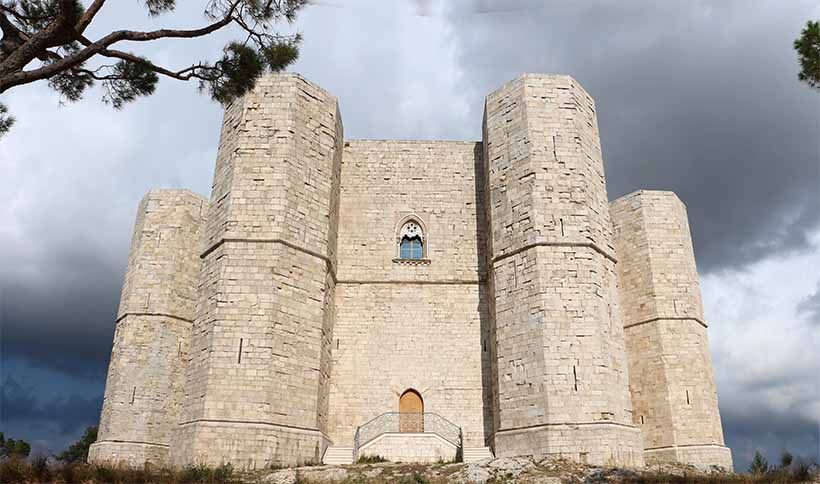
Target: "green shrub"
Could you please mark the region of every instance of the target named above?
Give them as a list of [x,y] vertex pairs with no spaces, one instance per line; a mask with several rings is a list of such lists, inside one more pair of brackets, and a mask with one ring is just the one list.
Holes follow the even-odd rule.
[[399,484],[428,484],[429,482],[427,478],[423,475],[418,472],[414,472],[412,478],[403,478]]
[[186,469],[179,474],[178,481],[182,484],[193,484],[197,483],[216,484],[221,484],[230,482],[233,475],[233,468],[231,464],[224,464],[214,469],[201,465],[197,465]]
[[108,483],[112,483],[116,481],[115,474],[115,469],[111,467],[105,466],[100,466],[98,465],[93,467],[93,477],[96,481]]
[[217,483],[225,483],[229,482],[233,474],[233,467],[230,463],[226,463],[218,467],[213,472],[212,482]]
[[769,465],[767,460],[758,449],[755,453],[754,457],[750,465],[749,469],[749,473],[754,474],[766,474],[769,470]]
[[86,462],[90,445],[94,443],[97,439],[98,428],[96,426],[86,428],[85,432],[78,441],[72,444],[65,450],[56,456],[58,460],[68,463],[81,462]]
[[356,464],[368,464],[386,462],[389,460],[379,455],[362,455],[356,460]]

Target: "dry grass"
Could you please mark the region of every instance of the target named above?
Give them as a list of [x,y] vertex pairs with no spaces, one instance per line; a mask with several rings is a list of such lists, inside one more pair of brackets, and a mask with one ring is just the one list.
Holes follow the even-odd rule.
[[173,470],[148,466],[141,468],[130,468],[122,466],[101,466],[82,463],[62,465],[47,462],[44,458],[36,458],[29,461],[18,459],[6,459],[0,462],[0,483],[42,483],[75,484],[100,483],[113,484],[142,484],[146,483],[167,484],[240,484],[244,482],[241,477],[235,474],[231,466],[227,465],[216,468],[208,468],[203,466],[193,467],[182,470]]
[[763,474],[727,474],[671,475],[659,473],[642,473],[627,477],[621,482],[625,484],[787,484],[809,482],[813,476],[799,474],[783,471],[776,471]]
[[[63,465],[50,462],[43,458],[34,458],[28,461],[20,459],[7,459],[0,461],[0,483],[115,484],[246,484],[257,483],[270,474],[271,470],[237,473],[229,465],[217,468],[195,467],[182,470],[172,470],[147,466],[135,469],[125,467],[78,464]],[[790,472],[782,470],[757,475],[741,474],[704,474],[695,472],[639,471],[593,468],[575,464],[541,463],[531,465],[515,474],[504,471],[493,471],[488,484],[527,483],[543,482],[546,477],[560,477],[561,482],[585,484],[789,484],[817,480],[817,468],[794,469]],[[302,467],[295,469],[299,484],[328,484],[328,477],[335,475],[337,484],[446,484],[464,477],[465,464],[429,464],[370,463],[339,467]]]

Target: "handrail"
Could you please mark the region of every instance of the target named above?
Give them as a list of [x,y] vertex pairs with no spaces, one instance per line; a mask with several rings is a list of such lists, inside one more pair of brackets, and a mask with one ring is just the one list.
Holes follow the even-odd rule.
[[399,433],[403,432],[418,433],[433,433],[461,449],[463,440],[461,428],[445,418],[433,412],[386,412],[369,420],[357,428],[354,438],[354,457],[358,454],[360,448],[381,435],[388,433]]

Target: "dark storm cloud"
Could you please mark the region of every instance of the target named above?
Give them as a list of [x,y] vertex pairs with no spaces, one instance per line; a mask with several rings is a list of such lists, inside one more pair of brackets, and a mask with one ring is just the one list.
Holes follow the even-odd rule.
[[[113,325],[121,278],[102,271],[87,285],[59,286],[43,290],[11,287],[3,290],[5,300],[2,345],[3,358],[16,358],[26,360],[32,364],[70,375],[99,379],[104,377],[108,361],[113,333]],[[94,287],[93,283],[100,283],[100,287]]]
[[[820,223],[820,144],[820,94],[796,82],[797,64],[791,44],[817,4],[813,2],[728,1],[618,2],[600,0],[580,2],[554,1],[510,1],[506,12],[487,12],[490,1],[461,2],[451,13],[455,37],[460,44],[463,78],[485,93],[523,72],[567,73],[575,77],[596,99],[610,195],[611,199],[641,188],[674,190],[687,205],[700,269],[706,272],[737,267],[772,254],[781,255],[811,247],[806,234]],[[481,104],[475,103],[474,116],[480,117]]]
[[[43,246],[45,250],[34,255],[38,269],[34,275],[26,275],[24,270],[15,271],[11,268],[27,265],[19,261],[0,277],[0,321],[4,330],[0,348],[4,359],[27,360],[31,365],[51,369],[68,375],[99,379],[104,377],[111,345],[114,321],[125,261],[113,262],[91,247],[80,233],[63,237],[54,234]],[[48,231],[49,226],[38,226],[36,231]],[[124,254],[126,247],[121,247],[114,252]],[[123,242],[126,237],[116,237]]]
[[[88,426],[96,425],[102,405],[102,396],[88,398],[75,394],[43,402],[39,400],[33,386],[25,386],[12,377],[6,377],[2,386],[1,404],[3,421],[36,422],[51,424],[59,434],[64,435],[74,434]],[[31,437],[20,435],[21,439]]]
[[781,455],[786,450],[803,458],[816,462],[820,456],[820,442],[818,438],[818,425],[815,421],[797,416],[763,410],[744,417],[738,417],[729,412],[723,417],[725,442],[731,448],[736,471],[745,471],[750,464],[756,450],[760,450],[772,463],[778,462]]

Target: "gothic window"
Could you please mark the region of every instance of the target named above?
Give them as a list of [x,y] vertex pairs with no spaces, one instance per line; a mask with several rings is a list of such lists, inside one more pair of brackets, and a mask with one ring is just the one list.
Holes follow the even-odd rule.
[[416,218],[408,218],[400,227],[397,237],[398,247],[398,258],[401,260],[416,260],[421,261],[426,259],[427,254],[426,245],[427,239],[421,224]]
[[402,238],[400,252],[400,259],[413,259],[418,260],[422,259],[422,240],[418,237],[413,237],[411,238],[406,236]]

